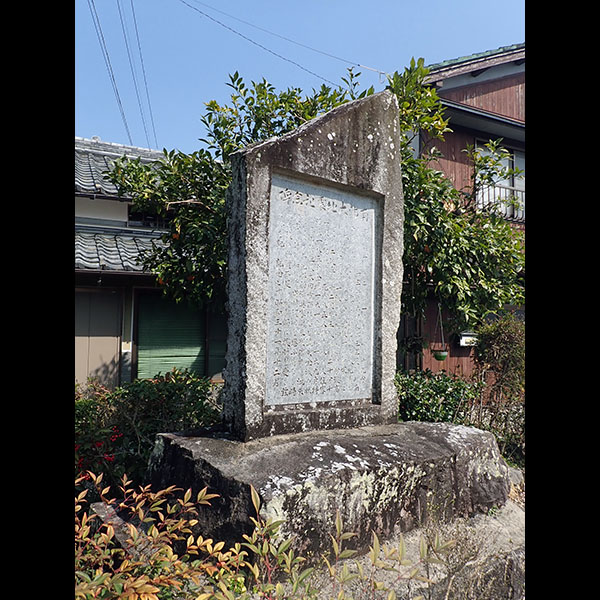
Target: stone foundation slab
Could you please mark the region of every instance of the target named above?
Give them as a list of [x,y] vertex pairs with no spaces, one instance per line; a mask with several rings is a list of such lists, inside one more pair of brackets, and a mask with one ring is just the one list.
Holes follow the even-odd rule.
[[209,492],[219,494],[210,507],[202,507],[198,534],[231,544],[253,529],[250,517],[254,516],[249,487],[254,486],[261,498],[262,517],[285,521],[280,532],[286,537],[295,536],[295,549],[306,556],[330,550],[329,533],[334,533],[336,509],[340,511],[345,530],[358,534],[344,546],[367,551],[374,530],[382,540],[396,533],[414,529],[432,515],[449,518],[474,515],[505,504],[510,488],[509,469],[500,455],[494,435],[474,428],[451,424],[409,422],[386,425],[275,436],[244,442],[213,435],[187,436],[180,434],[159,434],[150,463],[150,477],[153,485],[164,487],[173,484],[196,492],[208,485]]

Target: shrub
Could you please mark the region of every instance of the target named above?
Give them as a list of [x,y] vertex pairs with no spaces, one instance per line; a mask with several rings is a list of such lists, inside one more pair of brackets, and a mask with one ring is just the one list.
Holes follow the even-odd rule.
[[75,474],[90,471],[97,473],[111,471],[115,455],[116,442],[121,433],[113,422],[114,407],[112,407],[109,399],[111,394],[110,390],[91,378],[86,386],[76,385],[75,392],[74,417],[75,449]]
[[[402,534],[397,547],[383,547],[374,532],[367,559],[372,568],[368,571],[358,561],[353,564],[346,561],[357,552],[343,548],[344,542],[355,534],[344,531],[339,511],[335,519],[335,535],[331,535],[332,554],[322,557],[325,580],[316,577],[320,565],[306,566],[306,558],[296,555],[291,547],[292,539],[282,539],[279,530],[281,522],[260,517],[260,499],[254,487],[250,489],[256,517],[251,519],[255,526],[252,534],[242,536],[245,541],[225,550],[224,543],[195,535],[192,530],[198,522],[197,505],[208,504],[217,495],[208,493],[206,488],[200,491],[192,502],[192,493],[173,486],[154,492],[147,486],[140,486],[136,493],[126,475],[120,482],[121,498],[119,502],[109,496],[110,487],[103,487],[103,475],[88,475],[99,496],[103,509],[88,506],[87,489],[77,494],[75,501],[75,599],[101,598],[119,600],[268,600],[304,600],[320,598],[347,600],[351,598],[394,599],[398,585],[412,581],[430,582],[419,573],[423,566],[435,562],[455,545],[452,541],[444,542],[437,536],[432,544],[422,537],[417,560],[408,559]],[[112,516],[99,523],[101,513]]]
[[410,373],[398,370],[395,379],[399,400],[399,420],[406,421],[442,422],[464,423],[470,406],[480,395],[482,387],[480,383],[468,381],[442,371],[436,374],[429,370]]
[[485,384],[485,392],[481,397],[477,406],[473,407],[471,421],[479,427],[492,431],[496,436],[503,456],[520,467],[524,466],[525,456],[525,321],[512,314],[508,314],[498,319],[480,326],[477,331],[478,342],[475,348],[475,377]]
[[197,377],[187,371],[179,371],[175,369],[165,375],[158,375],[148,380],[137,380],[118,389],[112,394],[110,400],[114,408],[114,422],[123,433],[118,452],[119,459],[128,466],[127,473],[138,478],[143,476],[157,433],[182,431],[215,424],[219,417],[219,412],[210,399],[211,385],[209,379]]
[[212,385],[208,379],[196,376],[188,371],[174,369],[164,375],[159,374],[149,380],[136,380],[110,391],[95,384],[89,384],[85,390],[76,389],[75,412],[76,473],[89,470],[105,474],[110,483],[116,483],[125,472],[137,482],[143,481],[148,460],[157,433],[182,431],[211,425],[219,421],[220,409],[211,397]]
[[[125,475],[121,482],[122,499],[117,506],[114,498],[108,498],[109,487],[102,488],[102,475],[88,473],[103,504],[126,517],[127,534],[109,522],[98,524],[98,514],[91,513],[87,506],[87,488],[77,495],[75,501],[75,598],[98,598],[148,600],[209,597],[200,595],[208,581],[215,581],[222,570],[233,571],[243,565],[243,556],[230,551],[222,553],[223,544],[191,536],[191,527],[196,523],[197,509],[189,490],[182,496],[176,494],[181,491],[173,486],[153,493],[148,487],[141,487],[136,493]],[[213,495],[202,489],[197,495],[196,504],[208,504]],[[173,551],[177,543],[183,544],[183,553],[179,555]],[[127,518],[134,518],[138,525],[128,522]]]
[[522,401],[524,397],[525,373],[525,322],[512,314],[507,314],[498,319],[480,326],[477,330],[477,344],[475,348],[475,364],[478,376],[489,383],[489,398],[494,402],[515,401]]
[[524,351],[524,322],[510,315],[481,327],[477,332],[479,340],[476,351],[476,369],[473,377],[468,380],[442,371],[434,374],[431,370],[411,372],[398,371],[395,379],[399,403],[399,421],[450,422],[472,426],[491,432],[495,435],[501,453],[505,459],[520,468],[524,468],[525,458]]

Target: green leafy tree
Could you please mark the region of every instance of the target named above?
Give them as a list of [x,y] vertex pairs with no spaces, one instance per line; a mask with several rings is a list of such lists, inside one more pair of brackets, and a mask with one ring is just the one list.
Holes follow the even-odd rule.
[[[432,144],[450,130],[435,88],[424,85],[428,71],[422,59],[412,61],[402,74],[396,73],[389,77],[388,86],[398,97],[400,108],[400,120],[403,138],[402,150],[405,211],[404,249],[405,283],[403,290],[403,311],[415,316],[423,315],[428,298],[434,297],[449,316],[450,330],[458,331],[466,327],[474,327],[490,313],[501,313],[506,305],[523,303],[524,285],[520,275],[524,268],[522,234],[501,217],[495,206],[489,206],[484,210],[475,210],[477,193],[481,186],[494,184],[517,171],[504,167],[505,150],[500,147],[500,140],[487,144],[485,154],[471,147],[465,149],[473,165],[472,185],[462,190],[456,189],[444,173],[430,166],[440,155]],[[428,141],[425,151],[416,156],[410,144],[418,131],[424,133]]]
[[138,159],[131,160],[123,158],[116,161],[110,177],[118,186],[120,193],[133,196],[136,209],[144,213],[154,214],[167,220],[170,229],[161,235],[160,243],[153,243],[153,250],[142,257],[144,266],[156,275],[157,281],[164,289],[166,294],[178,301],[187,300],[198,305],[211,302],[217,305],[224,300],[224,281],[226,273],[226,251],[224,194],[230,180],[229,168],[206,150],[200,150],[191,154],[164,150],[164,158],[151,165],[144,164]]
[[164,150],[164,158],[152,165],[144,164],[138,159],[118,158],[108,176],[117,185],[120,194],[132,197],[136,210],[165,218],[170,228],[143,258],[144,266],[155,275],[166,295],[177,301],[188,301],[199,306],[206,305],[219,306],[225,298],[226,250],[225,192],[231,179],[230,158],[231,153],[250,144],[281,135],[351,99],[373,92],[372,88],[359,94],[357,76],[350,70],[345,82],[348,89],[323,87],[306,96],[298,87],[279,92],[265,80],[247,86],[237,72],[230,76],[229,86],[232,91],[229,105],[220,105],[214,100],[206,103],[206,112],[201,120],[208,134],[203,141],[207,148],[188,154]]
[[[398,98],[402,140],[403,180],[405,203],[405,282],[403,294],[403,310],[415,315],[423,313],[428,296],[433,294],[450,315],[453,330],[476,324],[491,312],[500,312],[506,304],[519,304],[523,299],[523,286],[519,277],[524,261],[520,235],[493,210],[475,211],[472,205],[477,186],[504,177],[501,160],[494,161],[492,152],[484,157],[471,149],[475,177],[469,190],[456,190],[443,173],[429,166],[437,155],[434,149],[416,157],[411,144],[418,132],[425,132],[431,140],[439,139],[450,130],[435,89],[425,84],[427,71],[422,58],[389,76],[387,86]],[[231,97],[229,104],[222,105],[213,100],[207,103],[202,121],[208,135],[202,140],[208,148],[189,155],[165,151],[165,158],[155,166],[142,165],[140,161],[118,161],[110,176],[140,208],[170,217],[171,229],[146,258],[145,264],[157,277],[166,293],[177,300],[189,299],[198,304],[207,302],[220,303],[224,297],[226,266],[225,191],[231,177],[229,158],[232,153],[245,146],[287,133],[311,119],[353,99],[373,94],[373,87],[359,92],[359,74],[350,70],[338,89],[324,85],[308,94],[295,87],[279,92],[265,80],[247,85],[237,72],[230,76]]]
[[464,201],[470,201],[471,194],[456,190],[441,172],[429,167],[427,162],[432,157],[428,156],[420,159],[407,159],[404,164],[405,218],[405,241],[404,262],[407,274],[403,297],[403,309],[414,315],[423,314],[428,296],[433,296],[450,316],[450,328],[455,331],[475,326],[491,313],[502,313],[506,305],[520,305],[524,299],[524,288],[521,276],[524,266],[524,253],[522,234],[492,210],[476,211],[465,206]]

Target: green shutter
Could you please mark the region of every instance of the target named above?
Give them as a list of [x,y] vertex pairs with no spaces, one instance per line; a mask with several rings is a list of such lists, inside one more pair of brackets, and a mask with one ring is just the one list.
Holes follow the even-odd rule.
[[218,373],[222,373],[225,363],[227,320],[225,314],[208,311],[208,354],[208,375],[212,376]]
[[169,301],[158,295],[147,294],[140,295],[138,305],[137,374],[138,378],[151,378],[160,373],[164,374],[176,367],[180,369],[188,369],[200,376],[205,375],[205,320],[203,311],[191,308],[186,305]]

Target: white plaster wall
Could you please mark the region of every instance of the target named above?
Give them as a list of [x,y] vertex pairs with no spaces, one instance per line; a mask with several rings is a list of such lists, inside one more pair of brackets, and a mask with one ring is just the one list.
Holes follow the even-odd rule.
[[127,221],[128,217],[128,203],[119,201],[75,197],[75,216],[78,217],[104,219],[120,221]]

